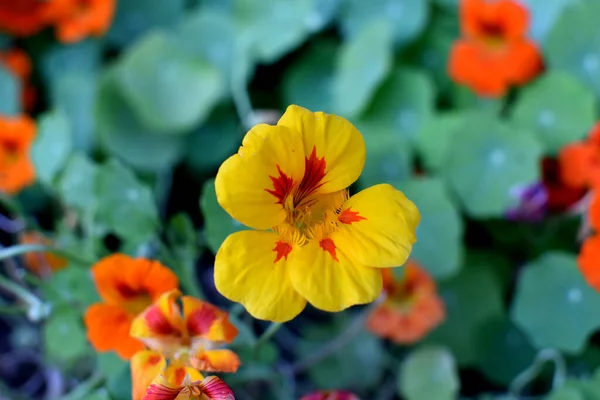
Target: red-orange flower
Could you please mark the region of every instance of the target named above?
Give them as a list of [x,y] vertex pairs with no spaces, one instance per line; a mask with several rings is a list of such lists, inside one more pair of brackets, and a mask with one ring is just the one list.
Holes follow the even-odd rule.
[[404,276],[400,279],[394,278],[392,270],[383,270],[384,291],[387,299],[371,313],[367,322],[368,329],[380,336],[402,344],[411,344],[418,341],[442,322],[445,316],[445,310],[442,300],[438,297],[435,283],[425,270],[420,267],[413,261],[409,261],[405,267]]
[[161,376],[149,387],[143,400],[235,400],[233,392],[222,380],[215,376],[211,376],[206,378],[201,378],[195,381],[189,375],[179,383],[173,383],[173,380],[165,376]]
[[13,35],[20,36],[29,36],[38,32],[46,26],[47,19],[45,13],[48,2],[40,0],[0,0],[0,31]]
[[36,127],[34,121],[27,116],[9,117],[4,117],[0,116],[0,190],[9,194],[15,194],[35,181],[35,170],[30,158],[30,149],[36,134]]
[[511,85],[523,85],[538,75],[543,67],[542,59],[537,45],[526,37],[529,23],[528,10],[515,0],[461,0],[460,13],[462,38],[455,43],[451,51],[448,68],[450,77],[457,82],[467,86],[481,96],[497,97],[504,95]]
[[59,0],[68,4],[60,12],[56,12],[54,16],[56,34],[59,40],[64,43],[72,43],[77,42],[91,36],[99,37],[105,34],[109,28],[113,19],[116,7],[116,0]]
[[34,106],[37,95],[35,88],[30,83],[30,78],[32,71],[32,66],[30,58],[24,51],[17,49],[12,49],[0,54],[0,63],[19,79],[22,87],[22,103],[25,110],[31,110]]
[[577,188],[596,187],[600,187],[600,121],[591,130],[586,141],[577,142],[567,145],[560,151],[559,158],[561,169],[561,176],[563,181],[568,185]]
[[[68,263],[66,259],[55,255],[49,252],[42,253],[38,252],[28,252],[23,257],[25,266],[30,270],[35,273],[42,276],[46,276],[53,272],[60,270],[66,267]],[[37,232],[32,231],[30,232],[25,232],[19,235],[19,240],[20,244],[35,244],[50,245],[51,241],[43,235]]]
[[588,218],[590,227],[594,230],[595,234],[587,238],[582,245],[578,259],[579,268],[588,284],[600,292],[600,196],[595,192],[588,211]]
[[299,400],[360,400],[357,396],[350,392],[346,391],[317,391],[304,396]]
[[228,313],[211,304],[189,296],[182,296],[178,289],[164,294],[153,304],[136,317],[131,326],[131,335],[146,344],[150,349],[141,356],[135,355],[133,359],[146,358],[146,362],[132,363],[132,376],[134,395],[134,400],[137,400],[136,393],[140,393],[147,387],[147,383],[156,377],[156,368],[170,360],[169,368],[174,365],[179,367],[179,376],[182,380],[186,373],[195,378],[192,371],[225,372],[235,372],[241,364],[238,356],[230,350],[223,348],[225,344],[231,343],[237,335],[237,328],[228,320]]
[[84,321],[87,328],[88,339],[97,351],[116,351],[118,355],[124,359],[128,359],[137,352],[145,349],[143,343],[130,336],[130,330],[133,319],[147,307],[160,298],[162,294],[178,287],[178,279],[172,271],[158,262],[141,258],[135,259],[123,254],[114,254],[99,261],[92,269],[92,274],[99,294],[104,302],[92,305],[87,310],[84,317]]

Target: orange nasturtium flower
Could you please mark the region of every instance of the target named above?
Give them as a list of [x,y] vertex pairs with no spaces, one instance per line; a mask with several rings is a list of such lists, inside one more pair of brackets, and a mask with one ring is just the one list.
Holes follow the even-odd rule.
[[442,300],[438,297],[434,280],[419,266],[414,261],[408,261],[402,279],[395,278],[390,270],[383,270],[384,290],[387,299],[371,313],[367,322],[368,329],[380,336],[401,344],[412,344],[417,342],[442,322],[445,316],[445,309]]
[[35,122],[27,116],[10,117],[0,116],[0,191],[10,194],[16,194],[24,188],[34,183],[35,179],[35,170],[32,162],[30,158],[30,149],[36,134],[36,129]]
[[600,196],[595,192],[588,211],[588,218],[590,226],[594,231],[596,233],[587,238],[582,245],[578,259],[579,268],[585,279],[589,285],[598,291],[600,291],[600,268],[597,267],[600,265]]
[[561,177],[565,184],[574,187],[579,187],[583,188],[587,187],[600,188],[600,121],[590,130],[587,141],[572,143],[562,148],[559,155],[559,159],[561,170]]
[[[49,252],[42,253],[38,252],[28,252],[23,256],[25,267],[38,275],[46,276],[53,272],[60,270],[66,267],[69,262],[65,259]],[[19,240],[20,244],[35,244],[50,245],[51,241],[43,235],[34,231],[26,232],[19,235]]]
[[142,400],[235,400],[233,392],[222,380],[215,376],[204,378],[200,375],[199,379],[195,381],[188,375],[181,384],[173,384],[173,381],[161,375],[150,386]]
[[65,4],[61,9],[55,12],[53,16],[55,23],[56,34],[59,40],[64,43],[74,43],[82,40],[89,36],[99,37],[104,35],[110,27],[115,13],[116,5],[116,0],[57,0]]
[[237,328],[228,320],[228,313],[207,302],[188,296],[182,296],[178,289],[164,294],[153,304],[136,317],[131,326],[131,335],[145,344],[150,349],[135,354],[132,360],[132,380],[135,400],[148,386],[157,375],[156,371],[165,367],[167,360],[171,362],[166,371],[175,369],[179,378],[174,380],[178,387],[180,383],[188,373],[194,381],[201,379],[194,374],[194,370],[212,372],[236,372],[240,364],[238,356],[230,350],[223,348],[225,344],[231,343],[237,335]]
[[359,398],[354,394],[350,392],[346,391],[340,391],[334,390],[336,391],[319,391],[308,394],[302,397],[300,400],[359,400]]
[[103,302],[92,305],[86,311],[84,318],[88,339],[94,348],[99,352],[114,351],[123,359],[129,359],[137,352],[145,348],[144,344],[130,335],[130,330],[133,319],[155,301],[163,294],[178,287],[178,278],[172,271],[158,262],[141,258],[135,259],[123,254],[113,254],[102,259],[92,267],[92,274],[99,294]]
[[527,9],[516,0],[461,0],[460,13],[462,38],[456,41],[451,51],[448,68],[450,77],[458,83],[466,85],[481,96],[496,97],[503,96],[511,85],[524,85],[537,76],[542,70],[543,64],[539,49],[534,42],[526,38],[529,24],[529,14]]
[[45,27],[47,22],[46,14],[47,4],[52,1],[32,0],[0,0],[0,32],[18,36],[29,36],[35,34]]
[[259,319],[283,322],[292,319],[304,309],[307,301],[319,309],[333,312],[342,310],[353,305],[371,302],[379,295],[382,286],[381,269],[399,266],[406,261],[416,240],[415,231],[420,219],[417,207],[399,191],[386,184],[373,186],[349,198],[347,188],[359,178],[365,162],[365,144],[360,132],[344,118],[319,112],[313,113],[298,106],[290,106],[275,126],[263,124],[257,125],[247,133],[238,152],[223,163],[217,174],[215,183],[218,202],[235,219],[246,226],[256,229],[237,232],[229,236],[220,247],[215,260],[215,286],[225,297],[244,305],[250,314]]

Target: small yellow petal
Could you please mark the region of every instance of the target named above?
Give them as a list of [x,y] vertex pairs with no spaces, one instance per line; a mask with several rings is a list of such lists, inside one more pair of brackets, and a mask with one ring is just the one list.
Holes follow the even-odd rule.
[[138,352],[132,357],[131,362],[132,390],[132,400],[141,400],[143,399],[147,389],[156,377],[157,378],[166,366],[166,360],[159,353],[149,350],[144,350],[139,352]]
[[295,317],[304,309],[306,302],[294,289],[290,280],[288,263],[295,250],[292,245],[283,242],[281,237],[271,232],[243,231],[230,235],[224,242],[216,255],[214,275],[216,288],[224,296],[245,306],[249,313],[256,318],[279,322],[285,322]]

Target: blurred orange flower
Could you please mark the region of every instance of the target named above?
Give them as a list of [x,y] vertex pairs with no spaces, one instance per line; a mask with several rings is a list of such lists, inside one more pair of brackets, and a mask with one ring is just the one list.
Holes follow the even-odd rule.
[[[53,272],[60,270],[66,267],[68,263],[66,259],[60,257],[48,252],[43,253],[37,252],[28,252],[23,257],[26,268],[39,275],[46,276]],[[20,244],[35,244],[50,245],[52,242],[46,237],[38,232],[33,231],[29,232],[25,232],[19,235],[19,240]]]
[[511,85],[523,85],[537,76],[543,68],[543,62],[537,45],[526,37],[529,24],[528,10],[516,0],[461,0],[460,13],[462,38],[455,42],[450,54],[448,70],[450,77],[458,83],[468,86],[480,96],[497,97],[504,95]]
[[226,344],[231,343],[237,335],[237,329],[228,319],[228,313],[207,302],[188,296],[182,296],[178,289],[164,294],[153,304],[136,317],[131,326],[131,336],[145,343],[151,350],[133,356],[136,361],[132,363],[132,376],[134,399],[148,387],[148,382],[156,377],[156,370],[165,364],[167,359],[172,361],[167,370],[174,365],[178,367],[180,382],[187,373],[193,376],[193,370],[213,372],[236,372],[240,364],[238,356],[230,350],[222,348]]
[[600,121],[591,130],[586,141],[572,143],[566,146],[560,151],[559,158],[561,169],[561,175],[562,179],[567,185],[580,188],[587,187],[600,187]]
[[215,376],[204,378],[200,375],[200,379],[194,381],[188,376],[180,383],[173,384],[173,380],[161,375],[148,389],[146,394],[143,400],[235,400],[233,392],[222,380]]
[[32,0],[0,0],[0,32],[2,32],[17,36],[29,36],[37,33],[45,27],[47,23],[47,19],[46,12],[47,8],[52,1]]
[[29,56],[23,51],[19,49],[12,49],[0,54],[0,64],[2,64],[21,81],[22,93],[22,103],[25,110],[29,111],[34,107],[37,95],[36,90],[30,83],[30,78],[32,71],[32,65]]
[[350,392],[346,391],[317,391],[304,396],[299,400],[360,400],[357,396]]
[[144,344],[130,336],[130,329],[133,319],[147,307],[160,298],[162,294],[178,287],[178,278],[172,271],[158,262],[141,258],[135,259],[123,254],[115,254],[104,258],[92,267],[92,274],[99,294],[104,302],[92,305],[86,310],[84,321],[87,328],[88,339],[96,350],[102,352],[114,350],[122,359],[129,359],[137,352],[144,349]]
[[55,27],[57,38],[64,43],[74,43],[82,40],[89,36],[99,37],[105,34],[110,27],[115,13],[116,5],[116,0],[58,0],[64,3],[62,7],[54,13]]
[[598,291],[600,291],[600,210],[600,196],[595,192],[588,211],[588,218],[590,227],[594,230],[595,234],[587,238],[582,245],[578,258],[578,264],[580,270],[588,284]]
[[445,316],[445,310],[442,300],[438,297],[434,280],[428,275],[426,271],[413,261],[409,261],[405,267],[404,276],[400,279],[394,278],[392,270],[383,270],[384,293],[386,294],[386,300],[371,313],[367,322],[368,329],[380,336],[401,344],[411,344],[418,341],[442,322]]
[[36,129],[35,122],[27,116],[20,116],[12,117],[0,116],[0,190],[9,194],[15,194],[35,181],[35,170],[30,158],[30,149],[36,134]]

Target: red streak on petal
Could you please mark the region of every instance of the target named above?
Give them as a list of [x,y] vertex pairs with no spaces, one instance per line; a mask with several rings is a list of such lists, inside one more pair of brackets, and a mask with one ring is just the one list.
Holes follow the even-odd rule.
[[128,285],[121,282],[116,284],[115,288],[122,297],[127,300],[131,300],[141,296],[146,296],[149,294],[148,291],[142,288],[133,288]]
[[181,388],[173,389],[174,388],[169,388],[165,386],[156,384],[152,384],[147,390],[143,400],[175,400],[181,391]]
[[272,250],[277,253],[274,263],[277,263],[281,258],[285,258],[286,261],[289,254],[290,254],[293,248],[289,243],[279,241],[275,243],[275,248]]
[[366,220],[366,218],[362,216],[358,215],[360,213],[356,211],[351,211],[350,207],[347,209],[342,211],[338,217],[338,220],[342,223],[346,224],[350,224],[354,222],[358,222],[362,220]]
[[204,335],[204,334],[208,333],[211,327],[216,320],[217,316],[216,311],[207,305],[203,305],[198,309],[189,314],[187,318],[187,328],[191,335],[194,336]]
[[279,177],[269,176],[273,184],[273,189],[264,189],[270,194],[277,198],[277,203],[283,205],[287,196],[291,193],[293,186],[293,182],[292,178],[284,173],[281,169],[279,165],[276,164],[279,175]]
[[304,199],[312,194],[322,186],[326,182],[322,182],[326,174],[326,162],[324,157],[318,158],[316,154],[316,147],[313,147],[310,157],[305,158],[305,170],[303,178],[294,197],[294,206],[301,205],[303,199]]
[[321,248],[325,251],[329,253],[336,262],[339,262],[339,259],[337,257],[335,244],[333,240],[329,238],[325,238],[327,239],[322,239],[319,243]]
[[181,385],[183,382],[185,378],[187,373],[185,369],[186,368],[177,368],[174,373],[175,379],[177,385]]
[[158,306],[152,306],[146,313],[144,318],[149,328],[154,334],[161,335],[172,335],[179,336],[179,332],[168,320],[163,314]]
[[215,376],[211,376],[206,378],[201,382],[198,385],[202,391],[209,399],[214,400],[234,400],[234,393],[222,380]]
[[153,355],[149,357],[147,361],[148,366],[155,365],[159,363],[162,359],[163,358],[159,355]]

